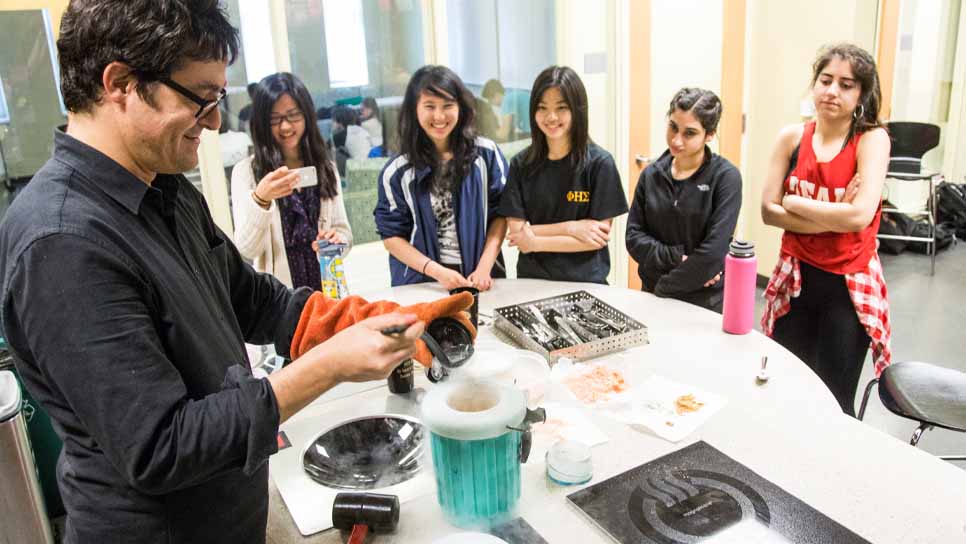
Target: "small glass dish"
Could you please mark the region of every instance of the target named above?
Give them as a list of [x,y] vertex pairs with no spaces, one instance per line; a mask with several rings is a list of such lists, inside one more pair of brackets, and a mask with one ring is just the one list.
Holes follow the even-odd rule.
[[545,455],[547,475],[553,482],[562,485],[577,485],[585,483],[592,479],[593,473],[591,447],[582,442],[570,440],[561,440],[552,445]]

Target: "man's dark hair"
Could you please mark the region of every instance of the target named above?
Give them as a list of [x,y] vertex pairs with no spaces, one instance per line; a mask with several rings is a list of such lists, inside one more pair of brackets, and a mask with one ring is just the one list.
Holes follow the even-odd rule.
[[72,112],[84,112],[100,101],[103,93],[102,74],[107,65],[116,61],[128,64],[138,80],[137,91],[140,97],[150,104],[153,83],[179,69],[188,61],[221,61],[234,62],[238,51],[238,35],[217,0],[71,0],[63,16],[57,45],[61,72],[61,88],[65,106]]

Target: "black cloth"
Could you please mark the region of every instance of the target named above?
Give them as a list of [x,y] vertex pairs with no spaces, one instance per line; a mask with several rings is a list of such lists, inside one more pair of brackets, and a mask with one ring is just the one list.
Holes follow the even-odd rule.
[[[692,176],[683,180],[674,180],[671,173],[672,156],[668,150],[640,175],[627,222],[626,245],[628,252],[637,262],[643,289],[662,297],[672,297],[720,312],[725,278],[709,288],[703,285],[722,271],[741,205],[741,175],[729,161],[705,148],[705,161]],[[682,263],[684,254],[689,258]]]
[[244,343],[269,344],[285,356],[309,290],[291,291],[269,275],[257,273],[245,263],[231,241],[215,225],[201,194],[181,175],[158,175],[150,187],[106,156],[58,130],[53,155],[7,212],[0,227],[0,268],[2,291],[2,323],[17,366],[29,392],[44,406],[64,444],[56,474],[67,512],[65,543],[264,542],[267,519],[267,458],[277,450],[278,406],[269,382],[252,377]]
[[782,345],[806,363],[823,381],[833,394],[844,412],[855,417],[855,397],[864,362],[872,340],[859,320],[847,288],[845,276],[831,273],[800,261],[802,283],[800,296],[791,298],[790,311],[775,322],[772,339]]
[[[525,150],[516,155],[510,165],[507,183],[502,196],[498,214],[510,218],[524,219],[534,225],[552,224],[575,220],[589,219],[602,220],[614,218],[627,212],[628,207],[618,170],[612,157],[608,152],[591,142],[583,165],[578,172],[573,166],[569,155],[559,160],[547,160],[535,174],[525,178],[523,161],[529,150]],[[605,284],[610,268],[609,252],[606,246],[598,250],[569,253],[546,252],[520,253],[517,264],[517,277],[524,278],[589,282]]]

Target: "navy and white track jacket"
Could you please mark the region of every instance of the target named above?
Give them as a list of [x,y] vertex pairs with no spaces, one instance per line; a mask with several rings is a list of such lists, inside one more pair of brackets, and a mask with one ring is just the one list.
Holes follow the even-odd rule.
[[[381,172],[378,188],[378,199],[374,214],[377,231],[383,239],[394,237],[404,238],[418,250],[434,260],[440,259],[436,219],[432,209],[430,191],[433,169],[428,167],[417,171],[407,157],[400,155],[390,160]],[[464,276],[475,271],[482,255],[488,227],[496,217],[500,198],[505,185],[508,168],[507,161],[493,141],[480,137],[476,141],[476,156],[453,201]],[[390,254],[389,260],[392,286],[434,281],[419,270],[411,269]]]

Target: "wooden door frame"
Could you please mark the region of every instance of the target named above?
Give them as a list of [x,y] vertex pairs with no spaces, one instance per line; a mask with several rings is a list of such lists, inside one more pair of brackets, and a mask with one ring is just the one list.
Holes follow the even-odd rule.
[[[639,166],[636,159],[639,154],[648,157],[652,150],[650,138],[651,66],[651,0],[635,0],[630,2],[628,13],[631,31],[629,35],[629,59],[631,63],[628,80],[629,145],[625,172],[629,172],[628,187],[628,200],[633,199],[640,174],[646,165]],[[723,0],[722,31],[721,99],[724,106],[718,132],[720,143],[720,154],[740,168],[742,142],[744,130],[744,83],[746,0]],[[628,255],[627,288],[641,290],[641,282],[637,272],[638,264]]]

